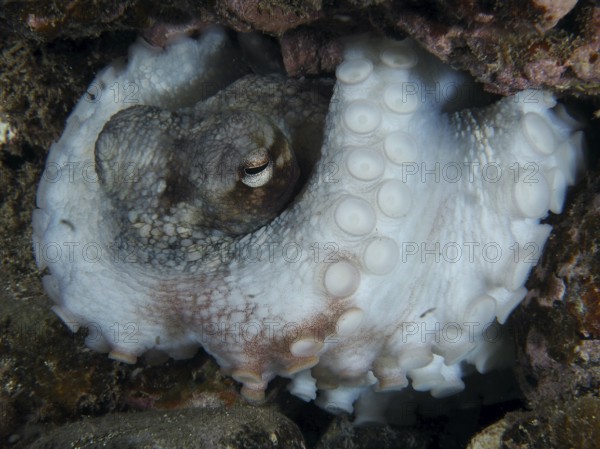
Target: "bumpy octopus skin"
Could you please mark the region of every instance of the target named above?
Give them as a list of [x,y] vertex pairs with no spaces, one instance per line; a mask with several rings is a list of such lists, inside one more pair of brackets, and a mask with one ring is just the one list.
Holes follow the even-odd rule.
[[[43,281],[57,314],[72,330],[89,327],[86,345],[115,359],[133,364],[142,353],[165,353],[175,358],[191,357],[200,346],[215,357],[222,370],[241,383],[244,396],[260,401],[269,381],[278,375],[291,378],[290,392],[306,400],[315,399],[326,409],[352,411],[354,401],[365,392],[413,389],[441,397],[460,391],[470,365],[483,373],[507,360],[495,330],[526,295],[524,284],[552,228],[541,220],[549,211],[560,213],[567,186],[573,183],[581,165],[582,135],[579,124],[546,92],[528,91],[484,107],[467,109],[471,100],[468,80],[420,50],[414,42],[362,36],[348,40],[329,107],[321,82],[249,75],[233,68],[236,57],[223,30],[208,30],[199,40],[183,39],[160,51],[134,44],[126,66],[114,64],[103,71],[92,85],[96,97],[84,96],[68,120],[63,137],[51,148],[33,216],[34,246],[38,266],[50,269]],[[115,100],[114,89],[135,86],[137,105]]]

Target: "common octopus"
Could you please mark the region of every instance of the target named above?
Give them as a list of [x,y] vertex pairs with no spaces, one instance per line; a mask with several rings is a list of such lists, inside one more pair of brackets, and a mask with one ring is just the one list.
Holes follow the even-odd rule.
[[167,354],[175,359],[190,358],[201,346],[215,358],[223,371],[242,384],[241,393],[251,400],[262,400],[268,383],[277,375],[290,378],[289,391],[306,400],[314,399],[327,410],[351,412],[360,395],[411,388],[441,398],[464,389],[463,377],[473,369],[485,372],[508,361],[499,326],[526,295],[525,282],[552,228],[539,222],[551,211],[560,214],[567,186],[573,184],[582,163],[582,126],[548,92],[526,91],[482,107],[467,108],[478,101],[468,78],[439,62],[412,41],[363,36],[347,39],[332,98],[327,81],[250,74],[225,31],[214,27],[197,39],[183,38],[158,50],[138,41],[131,47],[127,63],[115,62],[98,75],[69,118],[63,136],[52,146],[39,188],[33,219],[35,256],[40,269],[50,269],[42,283],[55,304],[53,311],[74,331],[87,326],[86,345],[119,361],[134,363],[142,354]]

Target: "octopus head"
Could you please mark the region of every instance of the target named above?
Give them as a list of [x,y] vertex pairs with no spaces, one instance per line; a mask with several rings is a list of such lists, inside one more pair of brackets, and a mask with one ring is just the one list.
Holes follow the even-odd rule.
[[[169,216],[175,221],[200,229],[209,234],[217,231],[231,236],[250,233],[275,217],[290,201],[299,176],[299,170],[291,143],[279,127],[267,116],[250,111],[225,111],[201,118],[192,110],[181,110],[176,113],[150,106],[137,106],[117,113],[105,125],[96,143],[95,156],[99,179],[106,193],[121,213],[135,226],[139,217],[143,215],[164,217]],[[126,180],[120,175],[125,171],[134,176]]]

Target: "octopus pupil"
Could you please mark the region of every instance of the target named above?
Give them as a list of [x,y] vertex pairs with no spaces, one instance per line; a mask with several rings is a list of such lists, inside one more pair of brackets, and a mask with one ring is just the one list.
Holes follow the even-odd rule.
[[244,173],[248,175],[254,175],[258,174],[267,168],[269,164],[269,162],[268,161],[263,164],[259,166],[253,167],[248,167],[244,169]]

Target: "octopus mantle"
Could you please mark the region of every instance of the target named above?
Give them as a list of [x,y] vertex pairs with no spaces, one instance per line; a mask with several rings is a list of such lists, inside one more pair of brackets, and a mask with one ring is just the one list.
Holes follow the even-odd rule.
[[[307,182],[291,204],[273,220],[227,245],[216,255],[214,247],[188,249],[186,264],[171,266],[130,259],[114,245],[117,224],[114,207],[103,191],[94,170],[94,145],[105,123],[119,111],[132,105],[122,99],[115,101],[113,87],[140,86],[135,98],[138,104],[167,108],[194,99],[200,73],[212,70],[227,37],[221,30],[210,30],[198,40],[184,39],[160,51],[134,44],[126,67],[115,64],[102,71],[90,88],[101,95],[83,97],[68,120],[63,136],[52,148],[39,189],[33,220],[35,253],[38,265],[49,270],[42,283],[56,305],[52,308],[72,330],[89,327],[86,345],[115,359],[133,364],[140,355],[159,351],[177,359],[191,357],[200,346],[213,355],[223,370],[242,384],[242,393],[250,399],[261,400],[268,382],[277,375],[291,378],[290,392],[306,400],[315,399],[326,409],[352,411],[354,402],[363,392],[403,390],[409,386],[441,398],[464,389],[463,376],[473,368],[483,373],[510,360],[500,326],[527,293],[524,284],[552,228],[539,222],[550,211],[560,213],[568,185],[573,183],[581,161],[582,135],[579,124],[546,92],[526,91],[481,108],[464,109],[477,101],[468,80],[419,49],[414,42],[362,37],[348,41],[325,124],[325,137],[319,158]],[[184,246],[189,229],[177,224],[162,230]]]

